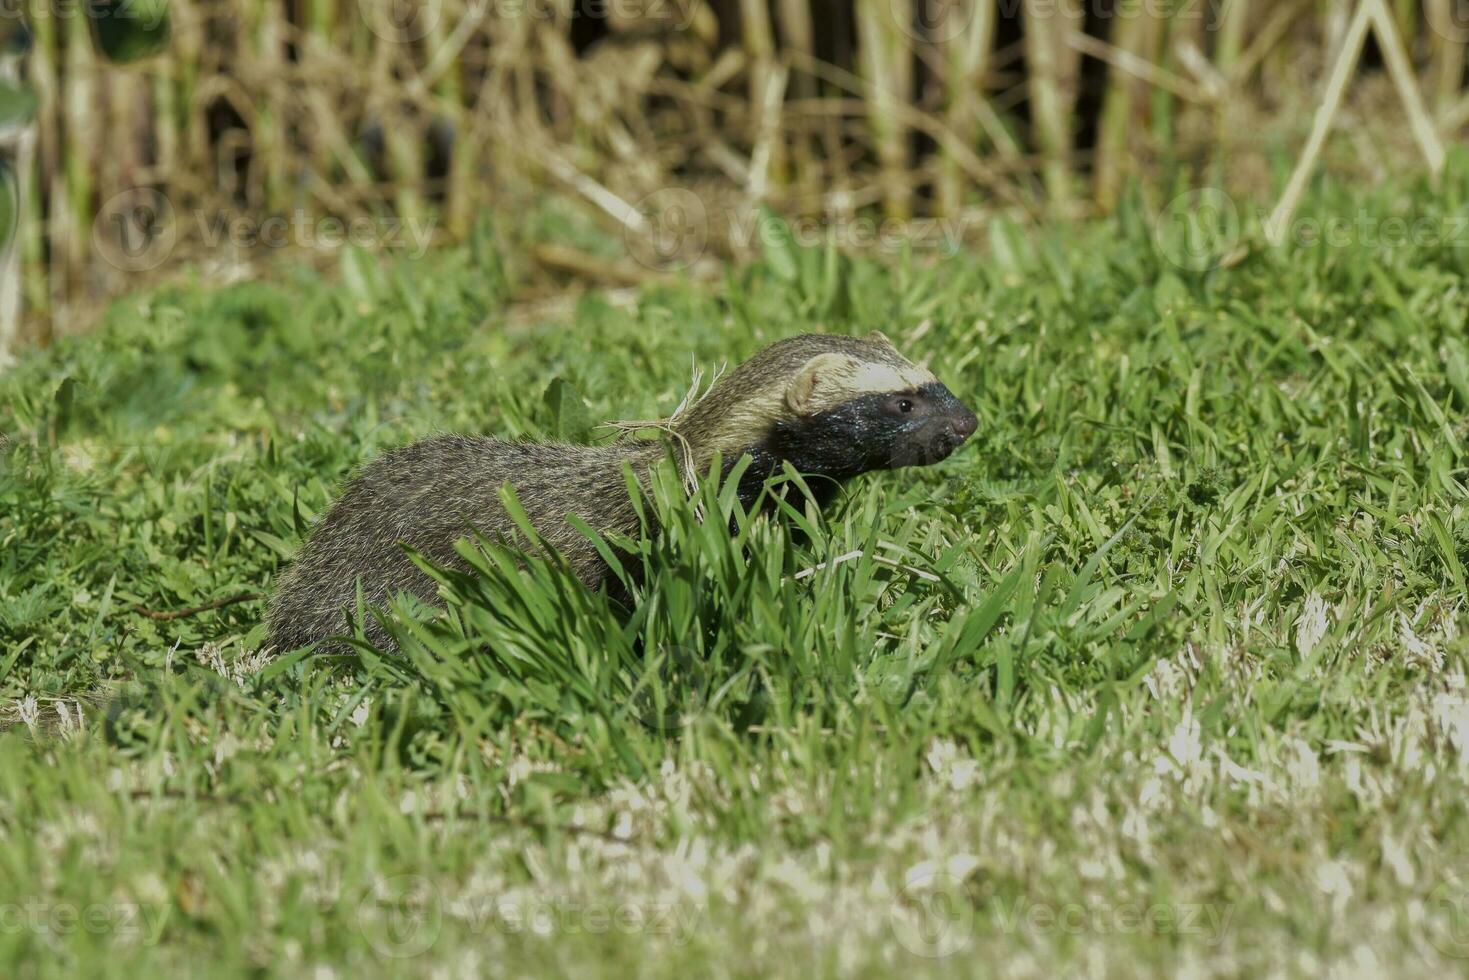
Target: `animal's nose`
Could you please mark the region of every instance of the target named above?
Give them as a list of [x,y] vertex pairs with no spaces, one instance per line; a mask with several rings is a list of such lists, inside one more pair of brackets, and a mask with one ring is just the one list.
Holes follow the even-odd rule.
[[966,439],[975,432],[977,425],[977,416],[971,411],[966,410],[951,420],[951,425],[955,433],[961,441]]

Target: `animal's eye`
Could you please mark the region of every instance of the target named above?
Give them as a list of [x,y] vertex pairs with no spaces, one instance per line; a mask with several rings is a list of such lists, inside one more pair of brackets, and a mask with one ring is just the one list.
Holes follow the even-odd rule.
[[914,403],[911,399],[903,398],[898,400],[898,407],[899,411],[905,414],[910,413],[914,407]]

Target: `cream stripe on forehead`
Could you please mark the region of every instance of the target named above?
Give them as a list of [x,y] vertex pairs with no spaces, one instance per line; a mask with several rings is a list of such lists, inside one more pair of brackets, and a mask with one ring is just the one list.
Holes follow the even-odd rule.
[[843,358],[841,362],[819,377],[813,393],[812,411],[823,411],[864,395],[909,391],[937,381],[936,377],[926,369],[910,363],[901,364],[860,360],[853,358]]

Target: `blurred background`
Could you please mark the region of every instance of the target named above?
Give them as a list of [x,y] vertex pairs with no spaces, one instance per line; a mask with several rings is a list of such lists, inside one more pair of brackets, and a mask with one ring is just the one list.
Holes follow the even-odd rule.
[[[1464,82],[1469,3],[1457,0],[494,0],[7,0],[0,15],[0,226],[9,231],[0,276],[0,356],[86,328],[107,299],[175,273],[225,281],[265,274],[277,262],[349,263],[366,252],[415,256],[437,243],[489,236],[506,260],[507,295],[518,302],[591,286],[634,286],[662,276],[711,276],[755,249],[762,206],[785,215],[796,232],[854,251],[1004,247],[999,230],[1108,212],[1129,200],[1214,239],[1259,215],[1286,218],[1305,181],[1321,171],[1368,182],[1405,168],[1437,169],[1469,118]],[[1215,241],[1207,261],[1229,262]]]

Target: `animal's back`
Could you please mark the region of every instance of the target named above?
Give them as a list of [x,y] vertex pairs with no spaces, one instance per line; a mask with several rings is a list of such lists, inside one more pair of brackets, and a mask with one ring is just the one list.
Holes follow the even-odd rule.
[[[269,612],[269,642],[283,652],[344,631],[343,608],[355,605],[359,575],[365,603],[380,605],[404,590],[431,603],[436,584],[410,562],[400,545],[407,543],[436,564],[463,565],[453,546],[475,529],[491,538],[517,539],[518,532],[498,500],[501,486],[509,481],[534,528],[564,555],[588,586],[597,587],[607,570],[592,546],[564,520],[574,513],[596,529],[635,533],[638,521],[625,488],[621,464],[631,455],[627,446],[589,447],[549,443],[513,443],[485,437],[439,436],[392,451],[367,466],[350,483],[314,529],[293,566],[284,574]],[[368,620],[367,637],[379,643],[387,638],[375,621]]]

